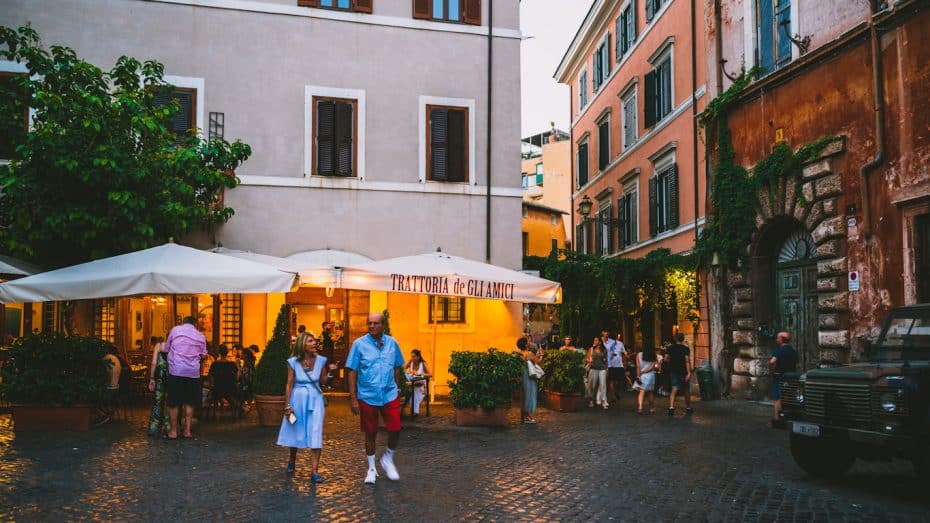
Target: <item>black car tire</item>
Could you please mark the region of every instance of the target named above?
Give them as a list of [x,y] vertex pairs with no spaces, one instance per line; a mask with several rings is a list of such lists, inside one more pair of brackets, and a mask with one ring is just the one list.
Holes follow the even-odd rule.
[[792,456],[797,464],[808,473],[813,476],[834,479],[842,476],[851,468],[856,458],[840,444],[822,439],[792,434],[790,436],[790,445]]

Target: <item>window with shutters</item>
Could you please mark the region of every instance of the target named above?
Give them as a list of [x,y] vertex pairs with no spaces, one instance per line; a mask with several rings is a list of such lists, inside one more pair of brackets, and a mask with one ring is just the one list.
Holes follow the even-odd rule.
[[429,296],[429,323],[465,323],[466,319],[465,314],[465,298],[437,296]]
[[622,115],[622,147],[624,152],[638,141],[638,120],[637,95],[635,85],[621,97]]
[[620,16],[616,20],[615,25],[616,43],[615,50],[617,63],[631,50],[636,40],[637,34],[636,9],[636,0],[631,0],[622,7]]
[[304,7],[317,7],[329,9],[349,11],[368,13],[372,13],[373,4],[373,0],[297,0],[297,5]]
[[621,249],[632,245],[638,242],[638,189],[635,182],[628,187],[624,187],[624,193],[619,199],[618,203],[619,235],[619,245]]
[[587,106],[588,102],[588,76],[587,67],[579,74],[578,87],[578,93],[579,113]]
[[559,249],[558,244],[558,240],[556,239],[551,239],[551,246],[550,253],[557,253]]
[[646,23],[649,23],[656,18],[655,17],[663,6],[672,0],[644,0],[645,4],[645,15]]
[[529,234],[525,230],[522,234],[522,256],[529,256]]
[[116,330],[115,326],[116,322],[116,306],[114,298],[94,299],[94,336],[112,343],[116,343]]
[[0,107],[0,159],[12,159],[15,155],[16,146],[24,142],[28,132],[29,122],[29,111],[25,82],[28,78],[25,73],[0,72],[0,100],[2,100],[2,107]]
[[604,171],[610,163],[611,156],[610,149],[610,118],[608,113],[603,119],[598,122],[598,167],[599,171]]
[[677,165],[673,163],[660,169],[649,181],[650,201],[650,231],[652,237],[678,227],[679,217],[678,202],[679,198],[678,191],[678,172]]
[[644,127],[650,128],[654,126],[671,113],[673,108],[672,73],[672,60],[671,45],[667,50],[660,54],[658,58],[653,62],[654,68],[645,75]]
[[462,23],[472,25],[481,25],[481,0],[413,0],[413,16],[417,19],[426,19],[447,22]]
[[577,185],[576,189],[579,189],[588,183],[588,143],[585,142],[578,145],[576,168],[577,166]]
[[575,236],[574,238],[576,247],[576,252],[581,253],[587,253],[586,222],[583,222],[576,225]]
[[229,346],[242,343],[242,294],[220,294],[221,308],[220,342]]
[[613,231],[611,224],[612,218],[611,206],[609,202],[600,203],[596,216],[595,225],[595,254],[600,255],[607,255],[612,253]]
[[593,74],[593,89],[595,93],[605,84],[610,74],[611,70],[610,33],[606,33],[594,54],[593,63],[594,76]]
[[161,106],[171,105],[175,110],[171,115],[167,127],[168,131],[174,134],[176,143],[181,141],[197,129],[197,88],[176,87],[171,91],[157,94],[154,98],[154,104]]
[[539,161],[536,165],[535,174],[535,185],[540,186],[544,185],[544,178],[543,163]]
[[792,56],[792,45],[789,38],[792,33],[791,8],[791,0],[754,0],[756,4],[756,60],[763,74],[772,72],[790,63]]
[[427,179],[432,181],[455,182],[468,182],[468,164],[469,152],[468,135],[469,109],[464,107],[426,105],[427,117]]
[[313,151],[313,165],[312,174],[322,176],[331,176],[354,177],[357,172],[357,100],[349,99],[313,96],[314,116],[312,135]]

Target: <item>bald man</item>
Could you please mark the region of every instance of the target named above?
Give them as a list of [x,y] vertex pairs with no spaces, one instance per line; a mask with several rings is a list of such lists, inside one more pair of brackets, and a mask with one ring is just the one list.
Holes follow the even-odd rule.
[[798,358],[796,350],[790,344],[790,333],[783,331],[776,334],[776,348],[769,362],[769,366],[773,375],[772,393],[773,405],[773,419],[768,425],[773,428],[781,428],[784,424],[780,418],[781,406],[781,380],[785,373],[797,371]]
[[378,428],[378,415],[383,418],[388,435],[387,449],[380,459],[381,466],[388,479],[395,481],[400,479],[393,459],[399,440],[401,427],[400,418],[399,383],[403,377],[404,358],[396,340],[384,332],[384,318],[382,314],[374,313],[368,317],[368,334],[355,340],[350,350],[345,367],[348,371],[348,383],[352,413],[360,416],[360,427],[365,436],[365,448],[368,465],[365,484],[374,484],[378,476],[375,464],[376,439]]

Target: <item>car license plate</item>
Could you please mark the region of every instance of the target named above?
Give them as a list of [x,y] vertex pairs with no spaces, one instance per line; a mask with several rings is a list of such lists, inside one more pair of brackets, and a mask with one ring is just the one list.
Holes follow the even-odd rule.
[[792,425],[792,429],[795,434],[803,435],[810,437],[820,437],[821,433],[821,429],[819,425],[808,423],[804,423],[794,422]]

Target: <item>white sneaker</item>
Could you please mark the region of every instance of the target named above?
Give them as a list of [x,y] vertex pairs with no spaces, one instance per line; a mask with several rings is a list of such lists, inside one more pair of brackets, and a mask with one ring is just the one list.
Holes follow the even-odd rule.
[[393,462],[393,458],[386,454],[383,454],[380,460],[381,466],[389,480],[396,481],[400,479],[398,472]]
[[364,483],[367,484],[374,484],[376,483],[376,479],[378,476],[376,469],[372,468],[367,471],[367,474]]

